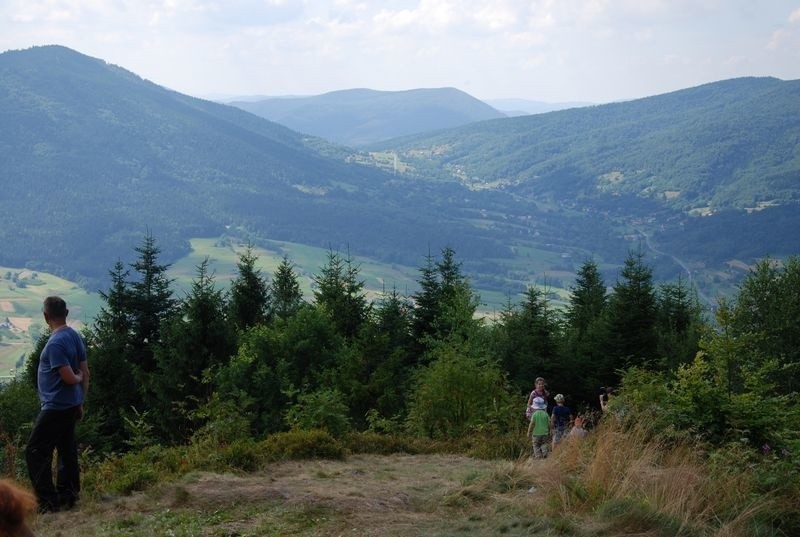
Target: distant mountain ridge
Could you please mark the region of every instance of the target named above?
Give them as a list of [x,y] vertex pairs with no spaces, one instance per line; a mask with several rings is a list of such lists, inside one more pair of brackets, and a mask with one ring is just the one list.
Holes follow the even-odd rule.
[[564,199],[601,193],[637,195],[686,210],[709,208],[755,208],[760,203],[772,201],[800,201],[800,80],[784,81],[773,78],[740,78],[708,84],[644,99],[486,122],[426,135],[422,135],[376,144],[378,148],[395,150],[418,169],[475,184],[496,184],[507,191],[549,193]]
[[435,88],[400,91],[380,91],[368,89],[354,89],[335,91],[316,96],[271,98],[257,101],[234,101],[229,104],[298,131],[311,134],[346,146],[361,146],[400,136],[459,126],[473,122],[505,117],[505,115],[479,100],[455,88]]
[[124,69],[56,45],[0,54],[0,188],[4,191],[0,201],[0,264],[32,267],[74,277],[102,277],[115,259],[129,251],[148,227],[159,239],[169,260],[188,250],[188,237],[216,236],[231,228],[256,240],[270,238],[337,247],[353,242],[353,251],[408,262],[418,257],[426,242],[440,244],[439,236],[449,236],[467,252],[470,247],[458,238],[498,254],[501,248],[475,234],[465,235],[461,223],[442,219],[439,199],[447,198],[454,189],[442,185],[435,194],[425,184],[406,189],[402,179],[365,166],[345,162],[347,155],[332,145],[255,116],[237,108],[192,98],[153,84]]
[[49,46],[0,54],[0,236],[0,264],[55,272],[95,289],[115,260],[126,256],[148,228],[158,238],[168,262],[188,251],[188,239],[232,234],[262,245],[274,240],[342,249],[383,262],[419,266],[426,254],[448,245],[456,249],[476,287],[503,295],[519,293],[534,282],[566,288],[580,261],[592,256],[610,276],[631,247],[646,245],[659,278],[673,278],[689,269],[711,297],[719,286],[736,284],[727,267],[739,267],[760,256],[800,253],[800,205],[799,82],[773,79],[735,79],[636,101],[511,118],[492,119],[380,143],[373,152],[352,150],[288,128],[233,107],[185,96],[147,81],[130,72],[63,47]]
[[483,101],[510,117],[522,115],[527,115],[538,114],[561,110],[591,106],[597,103],[585,102],[547,102],[516,98],[507,98],[505,99],[488,99]]

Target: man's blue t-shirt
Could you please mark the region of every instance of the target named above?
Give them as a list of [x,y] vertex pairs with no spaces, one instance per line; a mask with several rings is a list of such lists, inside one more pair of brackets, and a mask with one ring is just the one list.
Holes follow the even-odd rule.
[[80,335],[70,327],[66,326],[53,332],[41,353],[37,376],[39,396],[43,410],[63,410],[80,405],[83,401],[84,396],[81,384],[67,385],[61,378],[58,370],[65,365],[70,366],[74,372],[80,371],[80,362],[87,360],[86,347]]

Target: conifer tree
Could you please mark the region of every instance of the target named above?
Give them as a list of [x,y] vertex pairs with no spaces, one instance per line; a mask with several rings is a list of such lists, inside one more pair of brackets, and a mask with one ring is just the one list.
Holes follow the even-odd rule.
[[782,263],[768,258],[760,261],[740,285],[739,293],[731,312],[731,337],[746,342],[743,352],[749,358],[749,367],[765,367],[770,361],[774,361],[774,370],[769,379],[775,385],[771,389],[778,393],[786,394],[800,392],[800,256],[792,256]]
[[536,287],[531,287],[526,290],[522,304],[518,306],[509,305],[501,314],[501,324],[495,329],[496,341],[499,345],[495,351],[511,381],[519,389],[530,390],[536,377],[543,376],[553,385],[558,385],[557,372],[561,372],[565,369],[558,359],[558,321],[554,310],[550,305],[546,292]]
[[434,334],[434,323],[440,313],[441,293],[441,288],[434,259],[429,251],[425,265],[419,269],[420,275],[418,282],[420,290],[412,296],[414,304],[412,331],[415,343],[415,352],[421,354],[425,346],[425,340]]
[[159,411],[155,414],[162,435],[173,440],[186,439],[191,432],[192,413],[209,400],[213,387],[209,377],[212,370],[225,365],[235,351],[235,338],[233,330],[226,317],[228,309],[222,291],[217,289],[213,273],[208,269],[209,261],[207,257],[199,265],[189,293],[176,313],[165,324],[161,332],[162,338],[155,351],[156,369],[149,376],[148,382]]
[[293,315],[298,311],[303,304],[303,299],[298,280],[293,265],[285,255],[275,271],[270,286],[271,304],[271,316],[279,318],[284,320]]
[[691,361],[697,352],[703,325],[702,310],[696,293],[683,278],[679,277],[677,283],[666,283],[659,286],[657,296],[658,323],[657,324],[658,347],[661,369],[673,371],[680,365]]
[[148,229],[141,245],[135,248],[139,256],[137,261],[131,265],[136,272],[137,278],[130,286],[130,313],[132,358],[138,371],[145,376],[155,369],[153,354],[154,345],[160,341],[160,330],[163,321],[172,315],[175,310],[177,302],[173,297],[171,286],[172,280],[166,276],[170,265],[158,263],[160,251],[152,234]]
[[369,313],[369,308],[364,291],[364,282],[359,279],[359,267],[355,265],[350,255],[343,259],[337,252],[329,251],[326,265],[320,268],[320,274],[313,277],[316,287],[314,295],[317,306],[323,307],[330,315],[340,334],[347,338],[354,338]]
[[594,260],[587,260],[580,268],[576,277],[575,284],[570,288],[571,292],[566,317],[570,328],[578,339],[584,338],[590,330],[592,325],[602,316],[606,303],[606,288],[597,264]]
[[607,304],[606,293],[606,286],[595,260],[586,260],[578,271],[575,282],[571,289],[570,297],[566,312],[566,329],[562,360],[564,367],[570,371],[580,371],[581,375],[576,375],[573,380],[574,392],[589,400],[594,400],[599,387],[613,380],[613,362],[606,353],[607,348],[606,339],[608,335],[605,316]]
[[435,262],[430,254],[426,257],[426,265],[419,269],[421,274],[419,282],[420,291],[413,295],[415,305],[412,328],[415,344],[415,351],[420,356],[430,349],[434,340],[443,340],[455,336],[466,337],[478,327],[478,323],[473,318],[479,302],[468,281],[461,271],[461,263],[455,261],[455,251],[451,248],[442,249],[442,261]]
[[[636,365],[652,364],[657,359],[657,346],[656,323],[657,319],[656,296],[652,278],[652,268],[645,264],[643,253],[639,250],[628,254],[618,280],[609,299],[608,314],[608,334],[606,340],[606,350],[611,366],[615,369],[625,368]],[[603,373],[613,381],[614,375],[611,370]]]
[[252,246],[248,244],[244,252],[240,253],[237,265],[237,275],[231,282],[229,303],[230,311],[230,320],[237,330],[244,330],[252,326],[267,322],[267,315],[270,310],[269,303],[269,285],[261,273],[255,266],[258,258],[253,251]]
[[135,377],[134,361],[130,339],[131,292],[128,281],[128,272],[121,261],[117,261],[110,273],[111,283],[109,290],[100,294],[106,304],[97,315],[91,334],[87,338],[92,375],[91,386],[91,396],[87,399],[85,424],[97,437],[89,439],[95,450],[102,452],[118,450],[124,447],[125,437],[124,416],[133,408],[144,409],[143,395],[138,384],[133,381]]

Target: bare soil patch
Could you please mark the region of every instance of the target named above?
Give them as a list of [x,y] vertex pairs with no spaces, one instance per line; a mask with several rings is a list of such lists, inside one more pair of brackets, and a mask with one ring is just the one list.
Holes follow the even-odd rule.
[[14,306],[12,302],[7,300],[3,300],[1,301],[0,302],[0,310],[7,313],[13,313],[15,310]]

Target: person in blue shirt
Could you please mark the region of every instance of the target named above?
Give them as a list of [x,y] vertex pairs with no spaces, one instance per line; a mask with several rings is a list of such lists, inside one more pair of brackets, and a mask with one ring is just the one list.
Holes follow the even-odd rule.
[[[80,489],[80,483],[77,448],[75,437],[76,422],[83,417],[83,402],[89,387],[89,376],[86,347],[82,338],[76,331],[67,325],[68,310],[65,301],[59,297],[51,296],[44,299],[43,314],[51,333],[45,346],[41,353],[37,373],[37,383],[41,409],[30,436],[26,450],[26,459],[29,474],[38,502],[40,512],[52,512],[72,508],[76,503]],[[53,483],[52,464],[54,449],[58,454],[58,473]]]
[[553,432],[553,447],[561,441],[567,434],[571,420],[571,410],[564,403],[566,398],[561,394],[557,394],[554,399],[556,403],[551,415],[551,428]]

